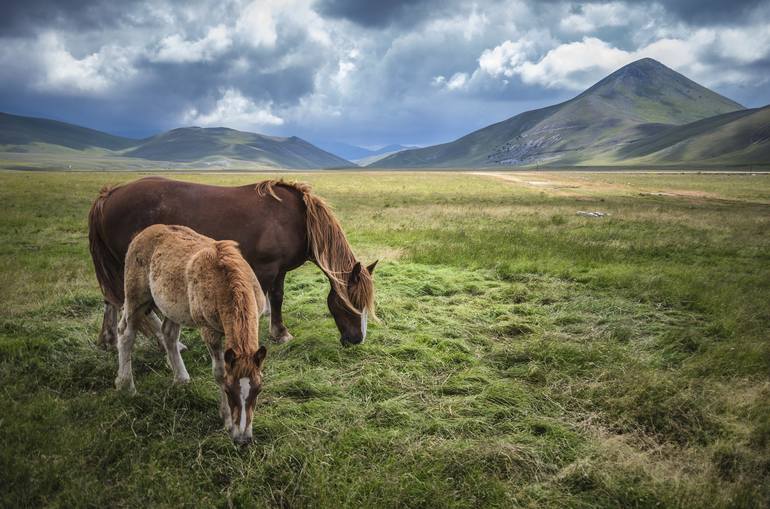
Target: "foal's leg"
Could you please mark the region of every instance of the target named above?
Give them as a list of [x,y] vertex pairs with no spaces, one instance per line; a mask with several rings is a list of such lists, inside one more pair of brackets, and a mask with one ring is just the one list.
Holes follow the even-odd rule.
[[189,382],[190,378],[180,354],[180,348],[178,343],[178,339],[180,334],[180,325],[166,318],[165,318],[162,324],[162,331],[161,335],[163,342],[174,376],[175,383],[184,384]]
[[283,293],[285,276],[285,272],[279,272],[274,279],[273,285],[269,290],[268,296],[270,304],[270,337],[278,343],[284,343],[289,341],[294,338],[289,332],[283,323],[282,318],[282,311]]
[[120,390],[124,389],[133,395],[136,391],[133,378],[131,354],[136,334],[136,328],[137,316],[141,316],[142,310],[131,306],[128,300],[124,308],[122,317],[118,326],[118,341],[117,339],[119,368],[115,383],[116,388]]
[[116,347],[117,333],[118,311],[117,307],[105,300],[105,306],[102,325],[100,332],[97,338],[97,344],[104,349],[110,349]]
[[229,431],[232,427],[232,421],[231,414],[224,387],[225,373],[224,349],[222,343],[222,334],[215,330],[205,327],[201,329],[201,334],[206,344],[212,360],[212,368],[214,379],[220,387],[220,394],[219,411],[224,423],[225,428]]
[[[154,337],[157,342],[158,348],[165,351],[165,346],[163,337],[162,326],[163,323],[154,311],[149,311],[143,318],[139,325],[139,329],[146,337],[150,338]],[[178,341],[177,342],[180,352],[188,349],[185,345]]]

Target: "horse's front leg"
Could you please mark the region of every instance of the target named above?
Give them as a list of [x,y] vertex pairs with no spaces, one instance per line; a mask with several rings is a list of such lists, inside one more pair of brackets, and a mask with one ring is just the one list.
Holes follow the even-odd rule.
[[289,332],[283,323],[282,316],[282,308],[285,276],[286,272],[279,272],[275,278],[272,286],[269,291],[267,296],[270,304],[270,337],[275,341],[279,343],[284,343],[289,341],[294,338]]
[[161,334],[170,365],[174,374],[174,383],[185,384],[189,382],[190,378],[180,353],[178,338],[180,334],[180,325],[166,318],[165,318],[162,324],[161,330]]
[[232,420],[231,413],[224,387],[225,375],[225,368],[224,351],[222,343],[222,336],[219,332],[209,328],[202,328],[201,334],[207,346],[212,362],[212,370],[214,378],[220,389],[219,413],[223,420],[225,429],[229,432],[232,427]]

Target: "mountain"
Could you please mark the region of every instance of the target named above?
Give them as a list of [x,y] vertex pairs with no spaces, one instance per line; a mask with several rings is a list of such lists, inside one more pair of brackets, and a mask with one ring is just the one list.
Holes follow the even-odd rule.
[[146,139],[139,140],[117,136],[63,122],[0,113],[0,153],[4,153],[3,159],[22,163],[43,162],[49,167],[59,167],[65,164],[88,168],[135,167],[151,166],[150,161],[169,163],[167,167],[213,166],[261,166],[301,169],[356,166],[349,161],[329,153],[297,137],[275,137],[225,128],[208,128],[192,127],[175,129]]
[[135,147],[123,153],[124,156],[159,161],[182,162],[186,163],[214,158],[223,158],[261,163],[288,168],[348,167],[353,166],[351,162],[324,151],[297,137],[275,137],[225,128],[211,128],[190,127],[176,129],[154,136]]
[[367,157],[372,155],[372,151],[368,149],[358,146],[342,142],[320,141],[316,141],[314,144],[324,150],[337,156],[350,161]]
[[60,146],[75,150],[82,150],[93,147],[110,150],[121,150],[136,144],[137,140],[112,135],[91,129],[49,119],[18,116],[0,112],[0,145],[7,145],[22,146],[32,144],[42,144]]
[[329,152],[350,161],[352,161],[362,166],[369,164],[381,158],[399,151],[415,147],[411,147],[395,144],[388,145],[375,150],[370,149],[341,142],[317,142],[316,145]]
[[770,161],[770,105],[760,108],[743,110],[716,116],[681,126],[670,127],[654,135],[630,143],[619,150],[619,155],[630,162],[644,164],[709,163],[720,164],[749,164],[766,163]]
[[367,166],[373,163],[398,152],[410,149],[419,148],[414,146],[405,146],[397,144],[390,144],[372,152],[369,156],[358,159],[353,159],[352,161],[360,166]]
[[529,111],[476,131],[449,143],[396,153],[370,165],[379,168],[412,167],[475,167],[505,165],[514,166],[539,164],[562,165],[598,164],[617,164],[623,162],[622,149],[628,144],[650,136],[660,135],[675,126],[691,123],[710,117],[745,109],[741,105],[706,88],[652,59],[646,58],[622,67],[571,100],[550,107]]

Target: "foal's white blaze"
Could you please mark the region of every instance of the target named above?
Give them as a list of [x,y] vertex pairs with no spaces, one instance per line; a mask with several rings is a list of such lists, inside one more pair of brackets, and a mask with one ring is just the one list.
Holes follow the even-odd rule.
[[239,380],[241,390],[240,394],[241,400],[241,407],[240,418],[239,431],[243,434],[246,430],[246,413],[247,415],[246,402],[250,388],[250,380],[247,376]]
[[366,309],[365,308],[362,312],[361,317],[361,323],[362,341],[366,339],[367,331],[367,318],[368,318]]

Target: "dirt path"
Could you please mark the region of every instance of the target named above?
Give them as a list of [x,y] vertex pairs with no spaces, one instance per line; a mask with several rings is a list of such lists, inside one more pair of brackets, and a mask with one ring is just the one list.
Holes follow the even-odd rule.
[[657,196],[688,199],[704,199],[765,203],[762,199],[758,201],[724,196],[720,194],[706,191],[687,189],[665,188],[655,184],[649,185],[611,182],[603,181],[600,175],[584,173],[535,173],[519,172],[515,173],[503,172],[480,172],[466,172],[467,174],[494,178],[518,184],[528,188],[545,191],[550,194],[578,196],[583,195],[612,194],[622,194],[642,196]]

